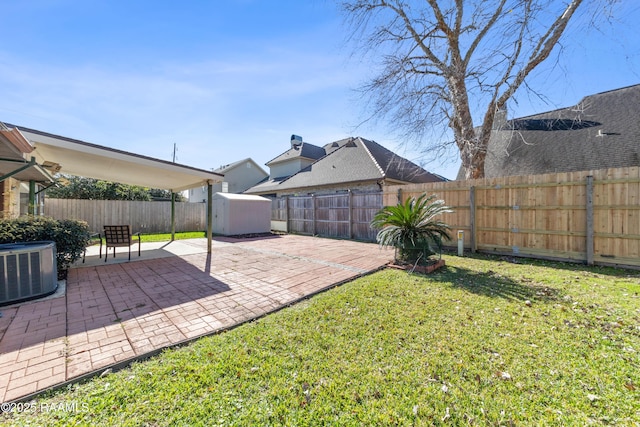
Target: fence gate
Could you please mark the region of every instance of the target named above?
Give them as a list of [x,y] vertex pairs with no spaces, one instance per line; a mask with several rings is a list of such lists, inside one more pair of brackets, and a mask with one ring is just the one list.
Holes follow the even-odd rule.
[[382,193],[347,193],[313,196],[286,196],[272,200],[272,228],[293,233],[367,241],[375,241],[376,231],[371,229],[369,224],[376,212],[382,208]]

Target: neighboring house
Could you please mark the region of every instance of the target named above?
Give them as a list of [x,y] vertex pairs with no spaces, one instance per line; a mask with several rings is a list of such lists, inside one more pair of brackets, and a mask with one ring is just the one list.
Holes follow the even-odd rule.
[[269,178],[245,191],[245,193],[263,195],[271,197],[289,195],[324,194],[352,191],[364,192],[379,191],[388,185],[445,181],[443,177],[430,173],[419,166],[387,149],[375,142],[360,137],[348,138],[319,147],[302,141],[300,137],[293,135],[291,141],[291,148],[267,163],[270,168]]
[[57,171],[56,165],[44,163],[39,165],[33,155],[34,147],[16,127],[9,127],[0,121],[0,212],[4,218],[12,218],[29,213],[38,214],[42,212],[44,194],[41,190],[46,186],[51,185],[54,181],[52,174]]
[[[488,148],[485,166],[485,176],[489,178],[494,177],[516,175],[528,175],[549,173],[640,166],[640,85],[637,85],[587,96],[574,106],[521,118],[496,123]],[[464,174],[461,170],[457,179],[464,179]]]
[[[267,178],[268,174],[251,158],[247,158],[236,162],[222,166],[212,172],[224,175],[224,181],[213,185],[212,192],[235,193],[242,193],[249,188]],[[190,202],[206,202],[207,198],[207,187],[204,186],[196,188],[190,189],[188,193],[188,198]]]

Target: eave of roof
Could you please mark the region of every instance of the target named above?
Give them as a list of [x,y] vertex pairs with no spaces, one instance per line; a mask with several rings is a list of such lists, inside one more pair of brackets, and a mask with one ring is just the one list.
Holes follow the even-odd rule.
[[176,192],[214,182],[222,181],[223,176],[213,172],[115,149],[28,128],[12,125],[20,130],[31,142],[35,149],[33,153],[41,164],[47,161],[61,165],[60,172],[75,175],[119,182],[153,188],[167,189]]
[[225,165],[213,170],[214,174],[215,173],[223,174],[238,167],[247,162],[251,162],[257,169],[265,175],[269,175],[251,158],[244,158],[246,159],[239,160],[235,162]]

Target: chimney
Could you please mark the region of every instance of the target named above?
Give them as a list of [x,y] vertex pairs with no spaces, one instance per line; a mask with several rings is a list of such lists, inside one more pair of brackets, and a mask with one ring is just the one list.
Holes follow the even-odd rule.
[[295,135],[291,135],[291,148],[298,150],[302,145],[303,143],[303,140],[301,136]]

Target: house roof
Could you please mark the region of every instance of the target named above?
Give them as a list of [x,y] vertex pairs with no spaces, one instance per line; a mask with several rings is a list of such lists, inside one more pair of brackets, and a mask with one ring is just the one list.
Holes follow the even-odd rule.
[[212,172],[111,148],[19,126],[6,124],[7,126],[17,128],[29,141],[35,149],[31,154],[36,157],[39,164],[56,164],[60,172],[75,175],[153,188],[167,189],[176,192],[203,185],[210,181],[217,182],[222,181],[222,175]]
[[402,182],[413,182],[417,183],[442,181],[443,178],[430,173],[406,159],[399,156],[375,142],[360,137],[343,139],[326,145],[321,149],[328,154],[317,160],[312,164],[291,176],[280,180],[266,180],[246,191],[252,193],[262,193],[322,186],[345,184],[369,181],[378,181],[386,179]]
[[311,160],[316,160],[322,157],[326,154],[324,149],[322,148],[306,142],[301,142],[293,146],[285,152],[266,163],[267,167],[268,166],[282,162],[296,158],[305,158]]
[[11,177],[21,181],[50,182],[55,182],[51,174],[53,171],[47,170],[45,166],[37,163],[34,157],[28,155],[33,152],[34,148],[19,130],[15,127],[11,128],[7,127],[4,123],[0,122],[0,176],[4,179]]
[[244,164],[247,162],[251,162],[255,167],[265,175],[269,175],[252,159],[250,158],[246,158],[226,165],[221,166],[218,168],[213,170],[214,173],[223,174]]
[[281,182],[289,177],[283,177],[273,178],[267,177],[259,183],[248,189],[245,192],[264,194],[268,193],[272,193],[277,191],[279,187],[278,187]]
[[[574,106],[507,121],[500,129],[493,132],[488,149],[485,166],[485,177],[538,174],[636,166],[640,166],[640,85],[623,88],[587,96]],[[459,179],[465,175],[459,174]]]

